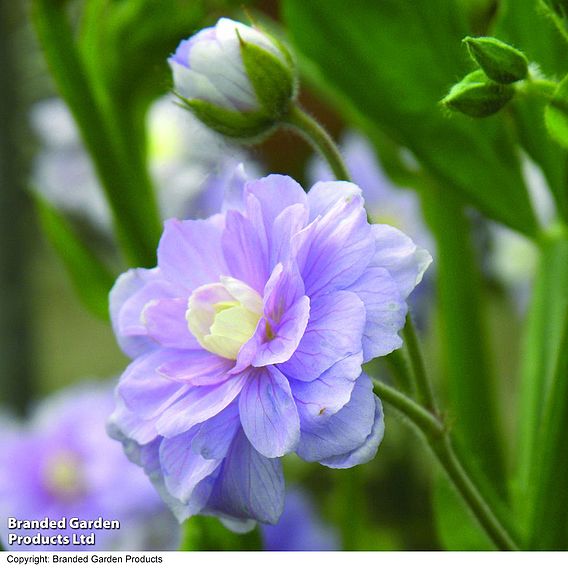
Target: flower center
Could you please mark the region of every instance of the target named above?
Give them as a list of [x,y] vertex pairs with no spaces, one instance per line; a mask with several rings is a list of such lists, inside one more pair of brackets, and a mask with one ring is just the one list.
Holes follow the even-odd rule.
[[49,458],[44,470],[44,484],[48,491],[59,498],[68,499],[75,497],[82,491],[83,487],[80,471],[80,461],[73,453],[65,450],[61,450]]
[[219,355],[225,358],[235,360],[241,347],[253,336],[257,325],[263,313],[263,302],[261,296],[244,282],[231,277],[221,277],[219,282],[202,286],[196,289],[189,298],[186,316],[189,329],[202,347],[208,351]]

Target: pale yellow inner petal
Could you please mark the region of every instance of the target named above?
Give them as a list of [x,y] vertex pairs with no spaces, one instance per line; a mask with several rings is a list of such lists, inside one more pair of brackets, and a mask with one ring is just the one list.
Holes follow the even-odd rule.
[[189,299],[186,315],[189,329],[201,346],[210,352],[217,354],[225,358],[235,360],[241,348],[254,334],[257,325],[262,315],[263,304],[262,299],[257,292],[244,283],[236,279],[228,277],[222,277],[219,283],[215,283],[197,288]]

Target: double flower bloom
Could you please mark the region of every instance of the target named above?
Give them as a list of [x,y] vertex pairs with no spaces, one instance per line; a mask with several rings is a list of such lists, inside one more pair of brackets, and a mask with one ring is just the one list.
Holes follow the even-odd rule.
[[429,253],[415,246],[406,235],[387,225],[369,225],[359,187],[346,182],[319,182],[307,193],[290,177],[273,175],[244,184],[241,206],[203,220],[167,222],[158,250],[157,268],[130,270],[119,279],[110,297],[114,330],[124,351],[134,360],[122,376],[118,389],[118,406],[111,420],[110,433],[122,441],[129,456],[144,469],[180,520],[197,513],[217,515],[235,529],[246,529],[255,520],[275,524],[282,511],[285,487],[279,458],[294,451],[303,459],[336,468],[348,468],[374,458],[384,430],[382,407],[361,367],[368,360],[388,354],[402,345],[397,332],[403,327],[407,310],[406,299],[431,261]]

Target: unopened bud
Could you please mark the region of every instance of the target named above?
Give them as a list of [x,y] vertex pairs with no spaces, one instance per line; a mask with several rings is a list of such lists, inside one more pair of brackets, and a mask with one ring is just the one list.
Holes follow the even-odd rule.
[[477,38],[467,37],[463,40],[466,45],[472,58],[481,68],[489,78],[498,83],[507,84],[522,80],[526,78],[528,74],[528,61],[526,57],[522,52],[495,38],[491,37],[479,37]]
[[209,127],[227,136],[237,138],[254,138],[269,132],[281,117],[285,115],[296,95],[296,71],[289,53],[278,41],[257,29],[223,18],[213,27],[204,29],[187,40],[182,41],[169,61],[173,74],[175,91],[185,107],[192,111],[194,115]]
[[460,83],[453,86],[448,95],[441,101],[444,106],[454,111],[460,112],[469,116],[479,118],[486,117],[496,113],[504,107],[511,99],[514,95],[515,91],[514,87],[510,85],[503,85],[484,79],[478,70],[466,76]]

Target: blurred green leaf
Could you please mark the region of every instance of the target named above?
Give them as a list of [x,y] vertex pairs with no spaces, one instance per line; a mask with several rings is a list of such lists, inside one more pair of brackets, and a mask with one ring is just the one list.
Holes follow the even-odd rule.
[[[46,0],[33,0],[31,5],[33,24],[55,83],[77,122],[83,141],[91,156],[113,214],[113,222],[120,245],[131,264],[142,266],[152,266],[155,262],[155,252],[161,230],[156,201],[146,164],[140,151],[139,130],[143,131],[143,121],[139,120],[137,129],[130,112],[121,113],[106,90],[101,89],[101,83],[88,66],[77,46],[69,16],[62,5]],[[133,137],[135,142],[129,144]]]
[[69,223],[60,212],[38,195],[34,193],[34,198],[38,215],[43,232],[57,253],[66,268],[75,290],[85,307],[96,316],[105,320],[109,320],[108,305],[108,294],[114,282],[115,278],[111,272],[98,258],[88,246],[83,243]]
[[87,3],[83,17],[79,41],[83,55],[88,65],[103,81],[112,96],[124,102],[134,100],[141,97],[150,100],[168,91],[171,86],[170,74],[167,59],[181,40],[190,36],[200,27],[206,14],[206,2],[202,0],[131,0],[127,2],[114,0],[95,0]]
[[146,113],[149,106],[154,99],[168,92],[171,87],[171,77],[167,59],[175,50],[181,40],[193,34],[201,25],[206,14],[206,4],[212,4],[203,0],[131,0],[127,2],[119,0],[91,0],[85,4],[77,40],[85,66],[109,118],[109,124],[113,129],[113,136],[127,152],[130,169],[142,180],[137,184],[141,189],[152,186],[147,166]]
[[[537,507],[541,512],[545,504],[536,505],[535,501],[541,499],[539,486],[543,481],[540,468],[545,466],[540,463],[543,442],[547,447],[549,434],[544,427],[545,400],[549,397],[557,362],[567,347],[563,340],[563,333],[568,305],[568,240],[561,230],[547,235],[542,245],[539,266],[535,279],[533,295],[525,332],[522,355],[520,405],[517,436],[519,449],[516,485],[516,506],[521,523],[529,538],[534,532],[534,527],[527,526],[526,520],[534,517]],[[558,491],[554,498],[568,507],[564,491]],[[555,450],[560,453],[566,453],[560,444]],[[548,527],[547,518],[538,520]]]
[[[504,464],[501,443],[501,430],[496,411],[496,387],[488,351],[483,291],[480,273],[472,240],[472,223],[455,197],[443,195],[442,190],[432,187],[423,194],[424,211],[426,218],[436,237],[436,264],[437,298],[440,315],[440,337],[442,373],[446,380],[447,405],[453,424],[452,433],[457,443],[456,449],[460,457],[468,467],[469,473],[484,490],[485,495],[505,494]],[[480,409],[484,410],[480,421]]]
[[460,41],[468,32],[460,6],[451,0],[389,0],[346,3],[342,0],[284,0],[284,14],[292,39],[303,56],[310,60],[318,80],[331,89],[349,113],[358,114],[369,136],[378,127],[400,144],[409,148],[428,171],[446,190],[455,192],[493,218],[529,235],[535,231],[535,222],[514,149],[502,116],[481,120],[445,116],[438,103],[453,82],[468,71],[466,54]]
[[540,0],[540,6],[557,28],[566,41],[568,41],[568,3],[564,0]]
[[440,473],[434,479],[433,501],[437,531],[445,550],[462,551],[474,551],[495,550],[494,546],[484,531],[470,513],[462,499],[444,475]]
[[562,337],[556,359],[553,365],[553,377],[544,402],[530,485],[529,502],[532,506],[530,513],[529,532],[529,549],[548,550],[566,550],[568,546],[567,524],[568,520],[568,493],[566,489],[566,480],[568,476],[568,453],[566,449],[565,439],[568,428],[568,310],[566,306],[562,314],[563,324]]
[[[542,72],[548,76],[560,78],[568,72],[567,48],[566,43],[540,8],[537,0],[504,0],[502,4],[499,18],[492,32],[500,38],[522,49],[530,61],[538,64]],[[517,97],[512,107],[519,138],[524,149],[542,168],[557,203],[560,212],[564,219],[568,219],[568,194],[566,187],[568,176],[568,159],[565,148],[560,148],[551,138],[545,127],[543,118],[545,101],[524,97]],[[559,132],[548,124],[551,134]],[[562,127],[561,119],[557,126]]]
[[241,534],[235,533],[226,528],[217,518],[205,516],[194,516],[187,520],[183,524],[182,539],[180,550],[187,551],[257,551],[262,550],[262,543],[260,531],[258,526],[248,533]]

